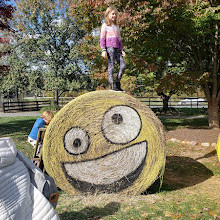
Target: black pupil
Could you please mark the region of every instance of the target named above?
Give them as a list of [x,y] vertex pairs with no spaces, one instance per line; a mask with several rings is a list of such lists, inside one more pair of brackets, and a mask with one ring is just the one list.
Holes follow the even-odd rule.
[[76,149],[77,148],[81,146],[81,140],[78,138],[76,138],[73,143],[73,145]]
[[115,113],[112,117],[112,121],[114,124],[118,124],[117,125],[122,123],[123,119],[121,114]]

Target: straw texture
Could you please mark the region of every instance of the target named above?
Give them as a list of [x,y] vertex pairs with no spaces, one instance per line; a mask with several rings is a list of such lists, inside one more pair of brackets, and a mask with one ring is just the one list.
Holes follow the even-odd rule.
[[220,136],[219,134],[217,145],[216,144],[217,155],[220,163]]
[[162,177],[165,165],[165,141],[163,125],[153,112],[145,105],[133,97],[126,94],[112,91],[95,91],[83,95],[71,101],[58,112],[53,119],[47,129],[44,140],[43,151],[43,156],[44,164],[48,173],[53,177],[57,185],[65,191],[72,194],[85,193],[108,192],[120,193],[139,194],[147,189],[158,177]]

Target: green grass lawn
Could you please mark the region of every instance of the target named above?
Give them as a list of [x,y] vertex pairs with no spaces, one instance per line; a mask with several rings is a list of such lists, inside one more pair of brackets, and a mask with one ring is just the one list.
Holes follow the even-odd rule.
[[[196,116],[201,115],[207,115],[207,108],[171,108],[167,111],[169,112],[163,113],[162,111],[162,114],[169,115],[183,115],[187,116],[198,115]],[[161,110],[157,108],[153,108],[152,110],[157,113],[158,112]]]
[[[151,219],[195,219],[199,220],[220,219],[220,164],[217,158],[215,150],[211,147],[207,148],[190,147],[186,145],[168,142],[166,148],[167,159],[162,188],[158,192],[158,181],[148,189],[148,193],[136,196],[130,195],[109,194],[73,196],[61,191],[59,201],[56,209],[62,219],[68,220],[76,219],[80,220],[111,219],[125,220],[130,219],[138,220]],[[37,117],[8,117],[6,118],[0,118],[0,137],[11,137],[14,141],[18,149],[24,153],[27,157],[31,158],[33,154],[33,149],[31,145],[26,142],[29,133]],[[207,126],[207,119],[162,119],[163,124],[167,130],[172,130],[182,126],[187,127],[196,127]],[[201,157],[201,155],[211,155],[208,157]]]
[[161,120],[164,125],[166,130],[174,130],[176,129],[185,127],[190,128],[207,128],[208,126],[208,120],[203,118],[191,119],[187,119],[183,118],[178,119],[174,118],[175,119],[169,118],[161,118]]
[[24,117],[0,117],[0,137],[11,137],[15,143],[16,146],[18,150],[22,151],[28,158],[31,158],[33,154],[33,148],[27,141],[28,136],[34,123],[37,118],[38,117],[32,116],[34,117],[28,116]]
[[176,111],[181,115],[207,115],[207,108],[175,108]]

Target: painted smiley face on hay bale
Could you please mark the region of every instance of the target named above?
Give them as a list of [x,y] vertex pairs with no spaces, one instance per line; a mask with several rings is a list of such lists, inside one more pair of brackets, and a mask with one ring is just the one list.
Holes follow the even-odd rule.
[[97,91],[85,94],[75,99],[62,108],[55,116],[47,129],[44,140],[43,152],[43,156],[45,167],[48,173],[54,178],[57,185],[66,192],[74,194],[81,193],[110,192],[138,194],[144,191],[158,178],[165,165],[165,155],[164,151],[165,141],[163,127],[160,121],[149,108],[132,97],[123,93],[107,91]]

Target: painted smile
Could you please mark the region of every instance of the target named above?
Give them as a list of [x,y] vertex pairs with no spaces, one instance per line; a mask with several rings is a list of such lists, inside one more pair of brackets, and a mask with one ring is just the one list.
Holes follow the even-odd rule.
[[142,142],[138,143],[119,150],[108,154],[98,158],[91,160],[76,162],[64,162],[62,165],[63,172],[65,173],[67,179],[71,184],[75,188],[81,191],[86,192],[118,192],[126,188],[132,184],[138,177],[143,169],[148,150],[148,145],[146,140]]

